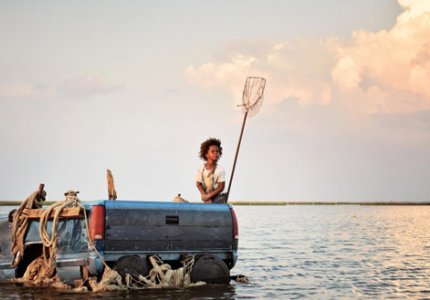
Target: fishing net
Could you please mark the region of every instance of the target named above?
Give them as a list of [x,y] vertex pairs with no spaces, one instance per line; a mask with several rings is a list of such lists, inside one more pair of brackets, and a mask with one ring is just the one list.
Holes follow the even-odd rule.
[[244,117],[238,143],[234,160],[233,166],[226,196],[226,203],[229,197],[236,166],[238,156],[240,148],[242,138],[246,122],[248,115],[252,117],[257,113],[262,105],[264,96],[264,92],[266,81],[266,79],[259,77],[248,77],[246,80],[243,92],[242,102],[241,106],[244,113]]
[[243,92],[242,102],[241,106],[244,113],[248,113],[250,116],[254,116],[259,110],[262,105],[264,97],[264,92],[266,81],[264,78],[258,77],[248,77],[246,80]]
[[22,203],[19,208],[11,212],[12,230],[12,237],[11,250],[13,258],[12,267],[17,267],[19,263],[23,257],[24,253],[24,237],[27,231],[28,225],[28,219],[24,212],[25,209],[30,209],[41,208],[43,202],[46,198],[46,191],[43,191],[45,185],[41,184],[38,190],[34,192],[24,201]]
[[[26,268],[24,275],[20,278],[15,278],[15,282],[23,283],[28,286],[52,287],[69,289],[69,286],[61,282],[56,270],[55,262],[57,250],[57,232],[56,228],[62,212],[66,207],[76,207],[80,206],[76,191],[70,191],[65,194],[66,198],[64,201],[55,203],[43,210],[39,218],[39,233],[42,244],[43,254],[39,257],[33,260]],[[39,211],[42,206],[41,201],[45,201],[46,193],[43,189],[43,184],[41,184],[39,190],[31,194],[21,205],[13,215],[12,246],[12,252],[14,256],[12,265],[17,267],[24,255],[24,241],[29,223],[33,210]],[[48,219],[53,218],[52,225],[52,235],[49,235],[47,228]]]

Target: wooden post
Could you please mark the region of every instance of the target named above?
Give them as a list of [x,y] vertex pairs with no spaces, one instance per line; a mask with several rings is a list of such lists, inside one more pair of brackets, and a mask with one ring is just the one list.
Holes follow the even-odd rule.
[[117,195],[115,189],[113,177],[112,173],[108,168],[106,172],[107,176],[108,192],[108,199],[111,200],[115,200],[117,199]]

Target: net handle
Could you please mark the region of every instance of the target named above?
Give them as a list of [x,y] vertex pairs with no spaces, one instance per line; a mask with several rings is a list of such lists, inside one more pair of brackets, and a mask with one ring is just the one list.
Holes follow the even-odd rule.
[[[235,171],[239,152],[246,122],[248,115],[250,109],[261,101],[262,101],[265,87],[266,79],[258,77],[248,77],[246,80],[243,93],[242,101],[242,105],[240,105],[245,111],[244,117],[236,150],[234,161],[231,174],[227,191],[227,197],[226,201],[228,201]],[[247,90],[247,86],[251,80],[255,80],[256,78],[259,82],[258,90],[259,94],[259,95],[256,101],[250,106],[246,104],[245,93]]]
[[244,115],[243,123],[242,126],[238,143],[236,151],[233,165],[229,183],[227,193],[227,200],[225,201],[229,201],[228,200],[230,193],[232,183],[235,171],[237,161],[241,143],[245,126],[248,113],[248,111],[246,111]]

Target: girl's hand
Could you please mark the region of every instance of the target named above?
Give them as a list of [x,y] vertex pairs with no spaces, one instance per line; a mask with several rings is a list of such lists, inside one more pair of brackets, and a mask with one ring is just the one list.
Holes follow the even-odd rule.
[[207,194],[202,194],[201,197],[202,201],[205,202],[210,199],[209,195]]

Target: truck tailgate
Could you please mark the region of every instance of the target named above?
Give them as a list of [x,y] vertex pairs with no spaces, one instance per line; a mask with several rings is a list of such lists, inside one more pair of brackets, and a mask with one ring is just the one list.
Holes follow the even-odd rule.
[[204,250],[227,249],[232,250],[233,234],[233,226],[229,205],[186,204],[188,203],[121,201],[105,201],[106,210],[105,251],[175,251],[184,252],[196,249]]

